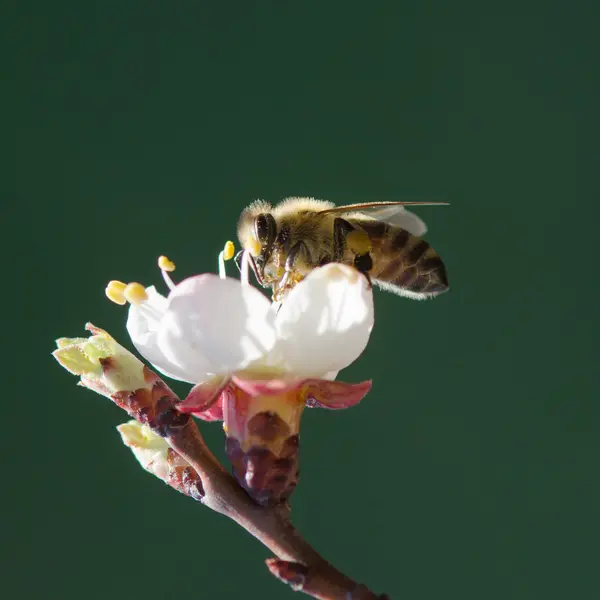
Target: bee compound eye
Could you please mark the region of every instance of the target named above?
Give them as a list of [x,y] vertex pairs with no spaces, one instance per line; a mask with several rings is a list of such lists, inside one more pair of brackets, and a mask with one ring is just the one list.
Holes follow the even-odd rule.
[[269,244],[274,240],[275,234],[275,222],[273,216],[269,214],[259,214],[255,220],[255,234],[257,241],[263,245]]

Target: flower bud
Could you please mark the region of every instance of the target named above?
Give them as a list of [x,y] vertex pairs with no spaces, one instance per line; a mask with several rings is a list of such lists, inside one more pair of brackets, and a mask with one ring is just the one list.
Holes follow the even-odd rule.
[[81,377],[81,384],[104,395],[110,395],[118,392],[135,391],[141,388],[149,388],[144,375],[144,364],[127,350],[119,344],[105,331],[89,324],[85,327],[94,334],[88,338],[61,338],[56,341],[58,348],[52,354],[61,365],[70,372]]
[[154,475],[178,491],[194,498],[200,500],[204,494],[200,478],[187,461],[171,448],[163,438],[156,434],[148,427],[139,423],[134,419],[117,427],[124,444],[129,447],[140,464],[145,470]]
[[168,456],[169,445],[163,438],[155,434],[146,426],[141,424],[134,420],[132,420],[117,427],[123,442],[133,453],[135,457],[143,468],[164,481],[169,473]]
[[62,338],[57,341],[58,349],[52,353],[60,364],[72,373],[81,376],[79,384],[107,397],[139,422],[148,426],[156,433],[166,438],[189,424],[190,417],[175,410],[178,398],[158,376],[150,370],[130,352],[118,344],[107,332],[88,324],[86,328],[94,334],[88,338]]

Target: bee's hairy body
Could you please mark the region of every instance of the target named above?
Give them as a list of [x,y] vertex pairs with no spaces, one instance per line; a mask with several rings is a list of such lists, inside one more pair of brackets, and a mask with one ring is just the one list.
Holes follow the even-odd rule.
[[[444,263],[428,242],[402,228],[351,210],[342,213],[333,203],[309,198],[289,198],[274,207],[263,201],[254,202],[242,213],[238,226],[238,235],[243,246],[255,257],[259,280],[265,286],[273,288],[274,298],[305,277],[312,269],[330,262],[341,262],[355,267],[383,289],[416,299],[432,297],[449,289]],[[268,237],[260,236],[261,231],[256,219],[263,219],[270,224]]]

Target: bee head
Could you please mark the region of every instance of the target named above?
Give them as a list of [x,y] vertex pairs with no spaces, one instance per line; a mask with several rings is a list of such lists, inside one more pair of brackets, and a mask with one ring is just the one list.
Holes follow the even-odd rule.
[[262,279],[264,268],[270,257],[277,234],[277,224],[271,212],[272,208],[271,205],[263,201],[256,201],[244,210],[241,214],[238,223],[238,237],[243,248],[249,252],[253,259],[253,263],[258,269],[257,278]]

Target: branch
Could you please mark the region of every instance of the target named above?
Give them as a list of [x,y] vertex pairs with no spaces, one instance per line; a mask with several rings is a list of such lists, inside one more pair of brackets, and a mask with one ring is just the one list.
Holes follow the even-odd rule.
[[270,572],[295,590],[321,600],[384,600],[387,596],[378,596],[342,573],[321,557],[293,526],[285,511],[277,508],[260,506],[254,502],[217,460],[205,443],[195,421],[187,414],[179,413],[175,408],[180,399],[153,373],[148,369],[146,379],[153,382],[153,411],[149,411],[145,399],[148,395],[133,392],[119,398],[119,403],[135,419],[147,425],[156,433],[165,438],[171,448],[188,462],[201,479],[201,502],[211,509],[231,519],[255,537],[278,557],[266,560]]
[[[201,502],[209,508],[231,519],[256,538],[277,557],[267,559],[266,564],[270,572],[293,589],[320,600],[390,600],[386,595],[379,596],[339,571],[317,553],[295,528],[289,519],[289,511],[281,505],[270,507],[260,506],[242,489],[211,452],[205,443],[196,423],[189,414],[180,413],[176,407],[180,400],[161,379],[111,338],[94,341],[96,346],[100,343],[111,348],[102,347],[103,356],[90,357],[91,348],[79,338],[72,340],[59,340],[59,349],[53,354],[66,369],[81,376],[81,384],[109,398],[140,423],[165,440],[171,448],[165,455],[166,470],[160,474],[152,469],[152,460],[145,467],[163,479],[174,488]],[[89,326],[95,336],[89,340],[108,335],[101,330]],[[95,359],[94,372],[90,365]]]

